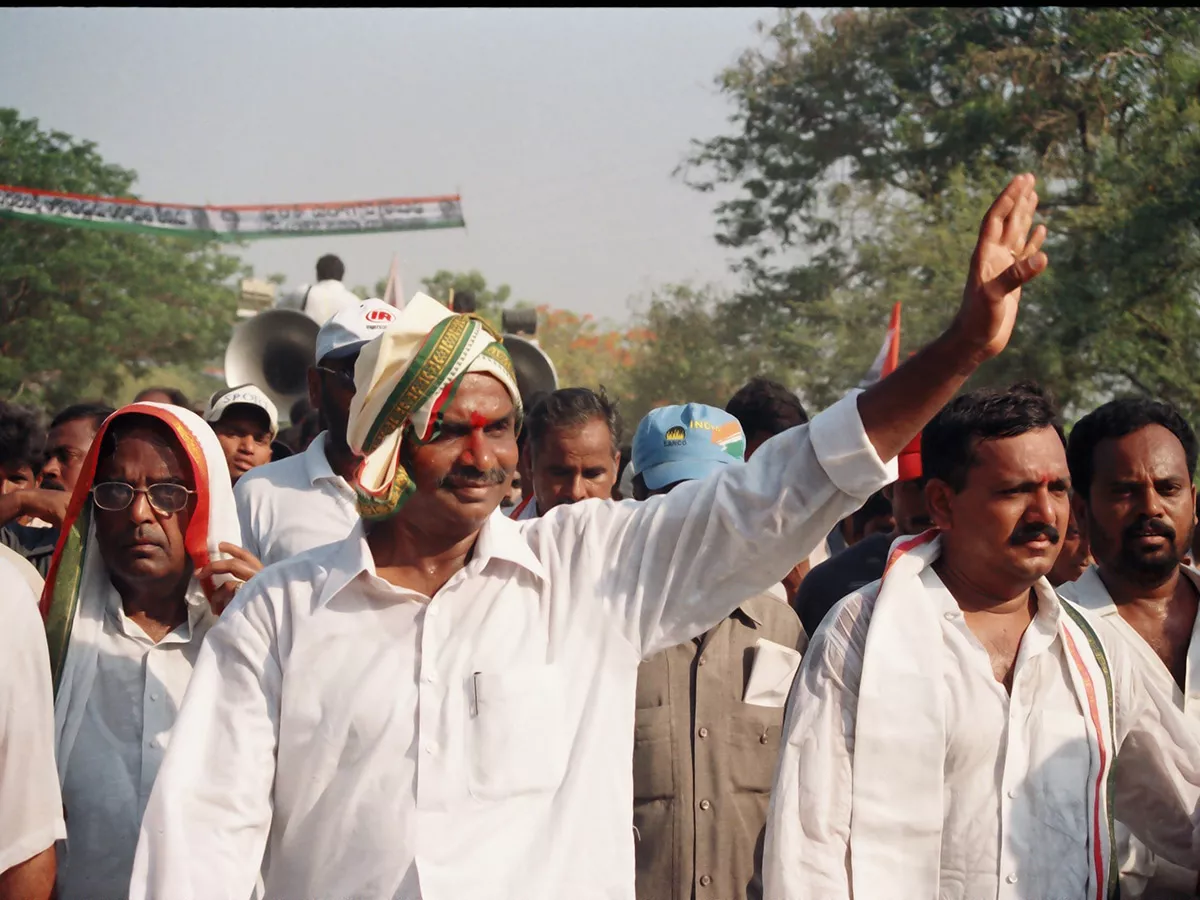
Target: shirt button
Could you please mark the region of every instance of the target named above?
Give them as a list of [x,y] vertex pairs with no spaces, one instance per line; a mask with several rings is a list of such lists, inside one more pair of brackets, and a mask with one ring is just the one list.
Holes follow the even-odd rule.
[[711,877],[707,875],[703,875],[699,880],[701,886],[706,887],[710,885],[712,881]]
[[709,733],[707,727],[701,727],[698,732],[699,737],[703,739],[707,737]]
[[160,696],[156,693],[151,693],[150,696],[150,700],[153,701],[157,701],[159,697]]
[[944,618],[948,620],[954,620],[960,615],[956,612],[944,612]]
[[1005,880],[1009,885],[1017,883],[1018,879],[1017,874],[1013,873],[1006,876]]
[[711,808],[711,803],[708,799],[703,799],[699,804],[700,809],[706,811]]
[[703,667],[706,663],[706,659],[702,656],[698,661],[698,665]]
[[437,679],[436,674],[431,673],[424,676],[423,681],[427,684],[432,684],[436,683]]
[[434,755],[438,752],[439,746],[436,742],[432,742],[427,744],[424,751],[428,754]]
[[1017,795],[1017,791],[1015,788],[1011,788],[1007,791],[1007,795],[1010,799],[1014,799]]
[[764,732],[759,736],[759,740],[760,744],[767,744],[769,739],[768,733]]

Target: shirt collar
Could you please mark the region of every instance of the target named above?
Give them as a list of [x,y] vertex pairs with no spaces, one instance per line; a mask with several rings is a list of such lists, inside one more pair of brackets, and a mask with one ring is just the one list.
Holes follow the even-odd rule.
[[332,469],[325,453],[327,432],[322,430],[311,442],[304,452],[305,467],[311,484],[315,485],[320,480],[333,479],[339,477]]
[[[524,538],[523,529],[519,524],[508,519],[498,507],[482,526],[468,567],[480,575],[494,558],[520,566],[543,581],[547,580],[545,569]],[[376,570],[363,527],[360,521],[346,539],[340,543],[330,563],[328,574],[317,595],[316,606],[324,606],[363,571],[375,576]]]
[[[174,643],[189,643],[198,630],[210,608],[207,598],[197,580],[193,578],[189,583],[185,598],[187,619],[161,639],[156,645]],[[105,614],[116,629],[124,635],[137,639],[150,640],[144,631],[129,619],[125,613],[119,591],[109,582],[105,610]],[[131,626],[135,626],[136,630],[131,630]]]

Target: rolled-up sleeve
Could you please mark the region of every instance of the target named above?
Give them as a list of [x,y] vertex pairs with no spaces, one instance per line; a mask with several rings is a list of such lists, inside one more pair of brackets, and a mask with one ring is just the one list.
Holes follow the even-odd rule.
[[602,572],[601,593],[620,627],[643,658],[704,632],[730,613],[742,601],[769,588],[812,552],[839,520],[862,505],[869,496],[895,478],[895,465],[883,463],[871,444],[860,418],[855,391],[804,425],[782,433],[763,444],[747,464],[730,466],[709,478],[681,485],[668,494],[640,503],[592,504],[578,524],[587,526],[586,545],[597,569]]
[[130,890],[130,900],[246,900],[255,888],[271,822],[281,683],[275,624],[265,592],[257,592],[254,580],[205,638],[142,822]]

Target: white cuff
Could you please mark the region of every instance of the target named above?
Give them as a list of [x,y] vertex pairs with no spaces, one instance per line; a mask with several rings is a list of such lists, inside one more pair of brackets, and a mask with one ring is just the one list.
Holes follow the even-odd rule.
[[898,478],[898,466],[895,459],[884,463],[871,443],[863,425],[857,404],[857,397],[863,391],[854,389],[836,403],[813,418],[810,424],[810,439],[819,462],[835,486],[843,493],[866,500],[871,494]]

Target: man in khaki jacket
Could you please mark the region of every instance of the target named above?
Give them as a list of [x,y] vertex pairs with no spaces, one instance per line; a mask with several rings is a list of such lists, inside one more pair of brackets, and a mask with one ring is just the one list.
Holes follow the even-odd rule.
[[[633,767],[637,897],[642,900],[721,900],[762,897],[761,860],[765,822],[787,695],[807,639],[779,584],[773,592],[749,598],[719,625],[693,640],[660,652],[639,667]],[[698,404],[657,408],[642,420],[633,443],[634,497],[643,501],[742,461],[746,442],[739,420],[718,409]]]

